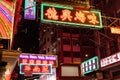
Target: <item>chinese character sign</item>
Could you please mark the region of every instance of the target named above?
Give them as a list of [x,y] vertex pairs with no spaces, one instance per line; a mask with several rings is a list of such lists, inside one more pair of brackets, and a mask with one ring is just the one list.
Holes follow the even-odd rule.
[[57,56],[53,55],[46,55],[32,54],[20,54],[20,59],[19,60],[20,64],[51,64],[53,67],[57,67],[58,63],[57,62]]
[[28,72],[31,72],[33,74],[52,74],[52,65],[50,64],[20,64],[20,74],[24,74]]
[[55,4],[51,4],[43,3],[41,5],[41,21],[44,22],[48,22],[52,23],[51,22],[59,24],[66,24],[78,26],[87,27],[89,26],[89,28],[91,27],[102,28],[102,26],[101,13],[98,11],[92,11],[80,10],[76,9],[78,10],[75,9],[71,6],[64,6]]
[[98,57],[96,56],[86,61],[82,62],[81,69],[82,73],[85,74],[95,71],[99,69],[99,66]]
[[25,0],[25,6],[24,17],[25,19],[29,19],[34,20],[36,17],[36,2],[33,0]]
[[100,60],[101,66],[101,67],[105,67],[109,65],[117,62],[120,61],[120,52],[117,53],[107,57]]

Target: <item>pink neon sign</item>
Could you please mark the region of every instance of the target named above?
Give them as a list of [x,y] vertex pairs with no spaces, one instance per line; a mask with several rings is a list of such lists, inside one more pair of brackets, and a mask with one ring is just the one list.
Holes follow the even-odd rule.
[[119,52],[115,54],[107,57],[100,60],[101,66],[102,67],[104,67],[117,62],[120,61],[120,52]]
[[28,73],[29,72],[31,72],[31,74],[52,74],[52,65],[48,64],[50,65],[46,64],[38,64],[40,65],[36,64],[38,65],[32,64],[20,64],[20,74],[25,74],[25,76],[29,76]]
[[57,56],[53,55],[47,55],[33,54],[20,54],[20,65],[21,63],[24,64],[52,64],[53,67],[57,67]]

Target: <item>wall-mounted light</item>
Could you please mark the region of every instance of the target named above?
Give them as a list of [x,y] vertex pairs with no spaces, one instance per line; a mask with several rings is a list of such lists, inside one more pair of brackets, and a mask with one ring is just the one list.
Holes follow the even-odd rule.
[[85,57],[88,57],[88,54],[85,54]]

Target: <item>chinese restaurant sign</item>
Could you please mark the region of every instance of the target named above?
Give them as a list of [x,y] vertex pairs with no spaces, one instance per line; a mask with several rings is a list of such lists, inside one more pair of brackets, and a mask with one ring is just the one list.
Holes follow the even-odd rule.
[[36,17],[36,2],[33,0],[25,0],[25,5],[24,18],[27,19],[34,20]]
[[52,65],[50,64],[20,64],[20,74],[26,74],[31,72],[31,74],[52,74]]
[[52,64],[53,67],[57,67],[58,63],[57,62],[57,56],[53,55],[47,55],[33,54],[20,54],[20,60],[19,61],[21,65],[21,63],[24,64]]
[[109,65],[117,62],[120,61],[120,52],[117,53],[112,55],[108,57],[104,58],[100,60],[101,66],[101,67],[105,67]]
[[96,56],[86,61],[82,62],[81,68],[83,73],[84,74],[85,74],[95,71],[99,69],[99,66],[98,57]]
[[91,27],[96,28],[102,28],[102,26],[101,13],[99,11],[95,11],[79,10],[75,9],[71,6],[65,6],[56,4],[52,4],[42,3],[41,6],[41,21],[44,22],[49,23],[47,22],[52,23],[64,24],[71,25],[86,27],[90,27],[89,28]]

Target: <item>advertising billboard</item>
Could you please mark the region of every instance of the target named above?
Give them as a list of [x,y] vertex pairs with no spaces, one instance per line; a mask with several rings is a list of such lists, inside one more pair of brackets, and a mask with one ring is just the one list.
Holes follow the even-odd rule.
[[52,64],[53,67],[57,67],[58,66],[57,57],[56,55],[48,55],[34,54],[20,54],[19,59],[19,63],[22,64]]
[[90,11],[86,10],[74,9],[73,6],[60,5],[58,4],[42,3],[41,6],[41,21],[45,23],[54,23],[59,24],[63,25],[61,24],[68,25],[72,25],[80,27],[80,26],[83,27],[92,28],[90,27],[97,28],[102,28],[102,24],[101,15],[100,11],[94,10]]

